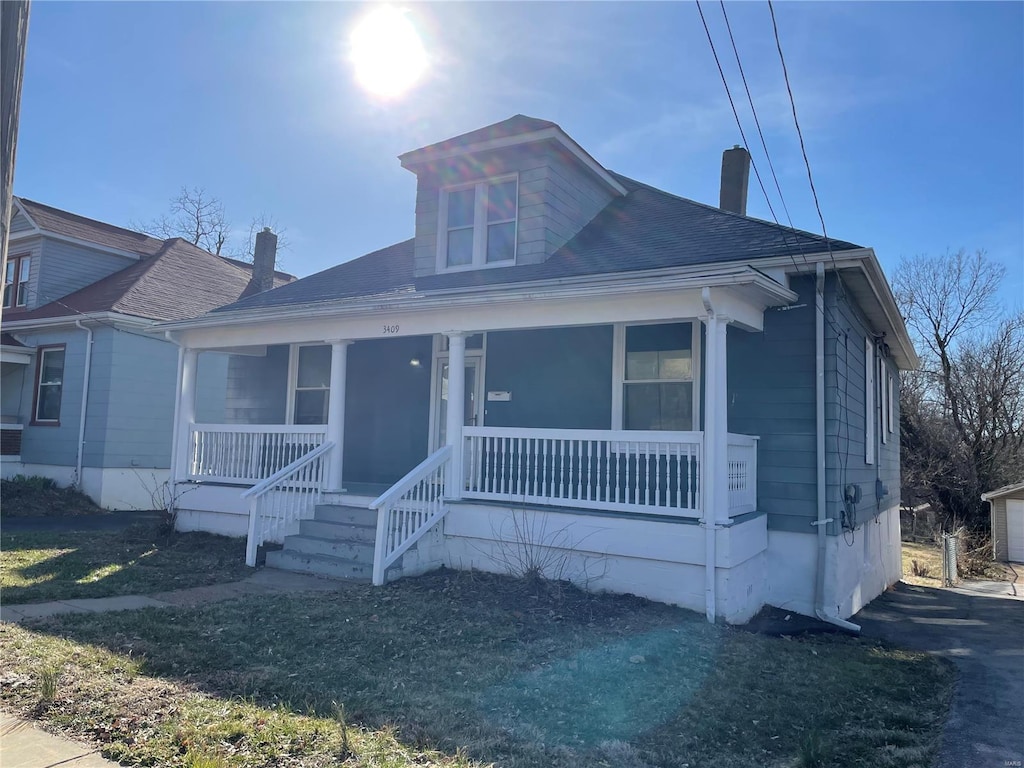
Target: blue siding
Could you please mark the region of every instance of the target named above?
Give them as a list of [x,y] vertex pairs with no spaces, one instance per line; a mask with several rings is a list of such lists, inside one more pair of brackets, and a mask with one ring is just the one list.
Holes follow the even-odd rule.
[[133,264],[137,260],[47,238],[43,240],[38,287],[40,304],[49,303],[95,282]]
[[486,389],[512,392],[510,402],[487,402],[484,422],[487,426],[532,427],[576,429],[609,429],[611,425],[612,326],[593,326],[489,333],[487,338]]
[[344,477],[347,482],[378,483],[394,483],[426,457],[429,443],[430,365],[410,366],[410,359],[431,360],[432,337],[409,337],[396,339],[360,341],[349,346],[347,361],[345,425]]
[[196,422],[201,423],[226,423],[226,384],[229,361],[229,355],[215,352],[204,352],[199,355],[196,389]]
[[31,364],[27,365],[14,363],[1,363],[0,368],[0,416],[5,423],[21,423],[29,408],[24,405],[25,399],[25,380],[31,376],[33,369]]
[[24,231],[33,229],[33,225],[26,216],[20,213],[16,213],[12,218],[10,225],[9,231],[11,235]]
[[224,422],[236,424],[285,424],[288,382],[289,348],[286,344],[267,347],[266,356],[230,355],[227,365],[227,388],[224,407]]

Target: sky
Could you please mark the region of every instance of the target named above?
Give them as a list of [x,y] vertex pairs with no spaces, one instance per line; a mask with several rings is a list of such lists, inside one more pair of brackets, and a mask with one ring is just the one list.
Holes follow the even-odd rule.
[[[717,205],[722,150],[742,142],[695,2],[491,3],[394,4],[418,30],[429,62],[423,77],[402,96],[383,100],[356,83],[349,55],[351,31],[373,4],[276,2],[68,3],[35,0],[31,12],[15,181],[16,195],[122,226],[159,217],[182,186],[203,188],[224,203],[229,221],[243,237],[254,215],[270,215],[287,233],[281,268],[302,277],[406,238],[413,234],[415,179],[396,159],[399,154],[521,113],[554,121],[606,167],[686,198]],[[903,256],[983,249],[1008,270],[999,298],[1008,308],[1024,308],[1024,2],[779,2],[775,4],[779,33],[821,210],[829,236],[873,247],[889,275]],[[786,207],[780,203],[744,92],[719,3],[701,2],[751,149],[780,221],[820,233],[766,2],[727,2],[725,7]],[[748,215],[773,218],[752,175]]]

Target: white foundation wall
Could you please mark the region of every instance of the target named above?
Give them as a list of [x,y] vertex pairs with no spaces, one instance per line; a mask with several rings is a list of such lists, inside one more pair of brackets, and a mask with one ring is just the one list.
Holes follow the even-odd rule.
[[[843,536],[828,536],[826,542],[825,611],[844,619],[856,613],[902,576],[899,509],[895,505]],[[767,571],[770,576],[764,602],[774,606],[806,615],[815,615],[815,580],[818,550],[816,533],[801,534],[788,532],[768,531]]]
[[[520,575],[535,567],[549,578],[566,579],[591,592],[629,593],[705,613],[705,529],[699,525],[535,510],[513,510],[474,504],[455,504],[444,520],[444,566]],[[764,515],[718,530],[716,544],[716,614],[728,623],[742,623],[754,615],[764,603],[767,533]]]
[[229,536],[248,536],[248,502],[240,496],[248,488],[233,486],[218,486],[203,484],[180,483],[175,487],[177,514],[175,528],[180,531],[204,531]]
[[[111,468],[94,468],[84,467],[80,490],[91,498],[96,504],[105,509],[121,511],[130,510],[147,510],[163,508],[168,469]],[[0,472],[5,480],[17,475],[41,476],[53,479],[61,488],[75,484],[75,467],[55,465],[29,464],[17,462],[4,462]]]

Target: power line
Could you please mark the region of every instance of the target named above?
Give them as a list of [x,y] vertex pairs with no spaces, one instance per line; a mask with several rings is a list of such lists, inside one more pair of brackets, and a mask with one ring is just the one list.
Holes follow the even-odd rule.
[[759,120],[745,75],[727,14],[724,0],[720,0],[721,9],[740,74],[763,149],[782,205],[785,212],[788,224],[792,229],[793,223],[781,189]]

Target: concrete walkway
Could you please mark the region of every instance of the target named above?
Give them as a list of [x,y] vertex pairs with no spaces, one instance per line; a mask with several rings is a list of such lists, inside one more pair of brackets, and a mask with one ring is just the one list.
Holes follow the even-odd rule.
[[[240,581],[161,593],[149,596],[138,595],[50,602],[0,607],[0,621],[17,622],[69,613],[91,613],[149,608],[189,607],[247,596],[316,591],[331,592],[346,589],[347,582],[269,569],[263,569]],[[105,768],[118,765],[99,756],[99,750],[46,732],[34,722],[0,712],[0,767],[5,768]]]
[[941,750],[932,768],[1003,768],[1021,765],[1024,760],[1024,600],[1012,594],[1006,582],[965,582],[954,590],[899,584],[872,602],[852,619],[862,627],[862,636],[879,638],[900,646],[922,650],[952,661],[958,673],[950,716],[944,728]]

